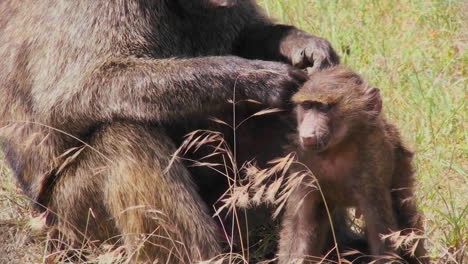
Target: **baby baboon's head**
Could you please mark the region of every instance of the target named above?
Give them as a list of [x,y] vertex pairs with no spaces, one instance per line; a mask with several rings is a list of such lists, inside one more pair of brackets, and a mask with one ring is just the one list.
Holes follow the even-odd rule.
[[292,99],[294,103],[297,116],[298,133],[301,146],[305,149],[321,152],[339,143],[350,134],[357,131],[364,126],[372,124],[381,111],[382,107],[382,103],[379,89],[369,87],[358,74],[342,66],[337,66],[310,75],[310,78],[296,94],[294,94]]

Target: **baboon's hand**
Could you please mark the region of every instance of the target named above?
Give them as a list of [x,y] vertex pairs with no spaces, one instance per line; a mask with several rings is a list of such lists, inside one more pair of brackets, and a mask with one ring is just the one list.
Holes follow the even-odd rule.
[[246,61],[238,70],[236,82],[237,86],[237,92],[243,95],[243,97],[253,99],[274,107],[285,107],[289,105],[291,96],[307,79],[307,74],[303,71],[284,63],[267,61],[253,60],[244,60]]
[[297,30],[289,36],[287,38],[281,45],[281,49],[286,56],[290,61],[291,64],[295,67],[303,69],[308,67],[312,67],[315,70],[326,68],[333,65],[339,64],[339,57],[329,42],[325,39],[311,35],[305,32]]

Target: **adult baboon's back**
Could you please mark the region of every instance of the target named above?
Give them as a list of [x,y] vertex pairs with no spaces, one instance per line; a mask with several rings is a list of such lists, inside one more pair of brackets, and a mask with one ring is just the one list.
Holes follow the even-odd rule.
[[[180,120],[201,118],[217,109],[231,97],[235,83],[237,98],[252,98],[273,106],[281,105],[293,89],[303,82],[302,74],[282,61],[301,67],[312,66],[317,67],[335,63],[339,60],[328,42],[288,26],[274,25],[259,12],[253,1],[188,0],[70,1],[21,1],[5,0],[0,3],[0,56],[3,68],[0,72],[0,113],[3,147],[7,161],[26,194],[41,208],[48,208],[48,222],[55,225],[72,240],[88,239],[101,241],[120,235],[129,250],[140,248],[140,257],[146,258],[177,256],[187,259],[206,259],[220,253],[215,223],[206,212],[207,206],[196,191],[194,180],[182,164],[176,163],[164,174],[170,156],[176,148],[166,129],[168,125]],[[149,235],[145,244],[139,234]],[[179,246],[174,240],[182,242],[185,246]]]

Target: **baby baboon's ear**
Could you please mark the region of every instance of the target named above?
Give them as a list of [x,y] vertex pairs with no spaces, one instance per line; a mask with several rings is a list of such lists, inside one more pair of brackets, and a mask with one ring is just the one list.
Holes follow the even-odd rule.
[[366,91],[366,95],[368,99],[368,111],[376,112],[374,113],[377,115],[379,115],[381,113],[382,109],[382,100],[380,94],[380,90],[377,88],[370,88]]

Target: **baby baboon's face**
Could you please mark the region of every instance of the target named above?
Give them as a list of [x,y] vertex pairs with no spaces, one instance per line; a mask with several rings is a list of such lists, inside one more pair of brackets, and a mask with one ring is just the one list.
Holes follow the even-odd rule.
[[332,132],[330,129],[331,118],[329,113],[333,105],[315,101],[308,100],[300,102],[296,107],[297,121],[298,122],[297,126],[300,144],[305,149],[319,152],[326,149],[332,136]]

